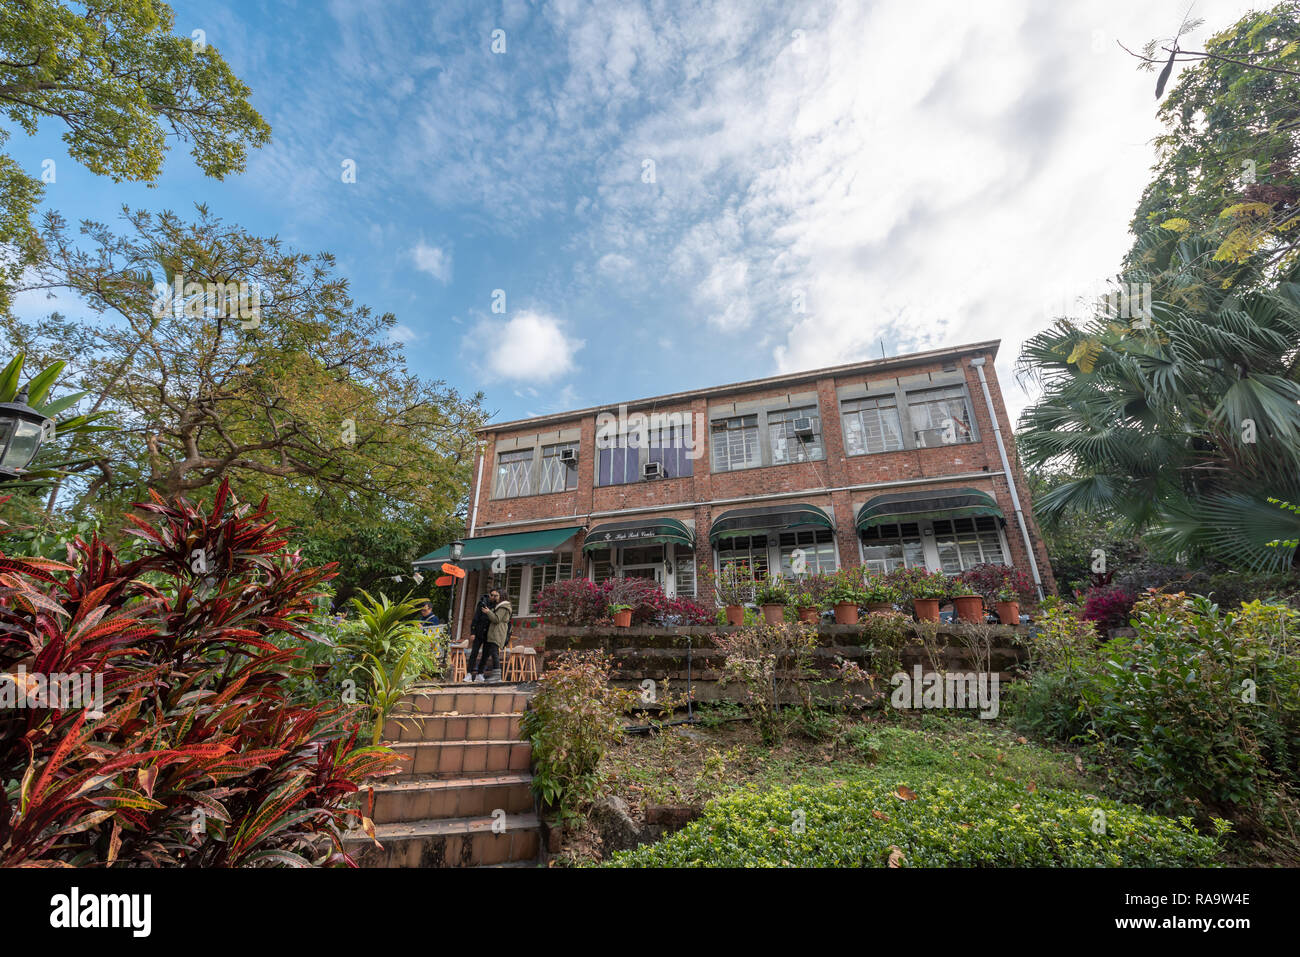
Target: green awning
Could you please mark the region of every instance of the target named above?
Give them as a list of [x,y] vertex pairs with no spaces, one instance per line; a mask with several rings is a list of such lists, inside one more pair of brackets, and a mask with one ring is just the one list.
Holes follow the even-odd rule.
[[[491,563],[498,556],[503,555],[509,564],[548,564],[554,560],[556,549],[582,530],[580,526],[476,537],[465,540],[465,547],[459,565],[469,567]],[[451,561],[449,544],[420,558],[412,564],[416,567],[440,564]]]
[[689,528],[681,521],[664,518],[646,519],[602,524],[593,527],[587,533],[583,548],[584,552],[621,546],[672,543],[694,548],[694,538]]
[[710,540],[715,543],[721,539],[731,538],[801,527],[821,527],[833,529],[834,523],[826,512],[813,505],[799,503],[795,504],[729,510],[718,516],[711,525]]
[[856,525],[859,532],[880,524],[891,524],[941,518],[947,519],[959,517],[988,516],[1003,517],[1003,513],[989,494],[968,488],[960,488],[951,490],[881,495],[868,500],[857,512]]

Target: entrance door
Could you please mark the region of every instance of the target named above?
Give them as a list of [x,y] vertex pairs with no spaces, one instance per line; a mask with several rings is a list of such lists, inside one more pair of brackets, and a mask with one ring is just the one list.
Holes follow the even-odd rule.
[[665,579],[664,549],[662,545],[627,547],[622,550],[620,569],[622,576],[628,578],[640,578],[650,580],[662,587]]

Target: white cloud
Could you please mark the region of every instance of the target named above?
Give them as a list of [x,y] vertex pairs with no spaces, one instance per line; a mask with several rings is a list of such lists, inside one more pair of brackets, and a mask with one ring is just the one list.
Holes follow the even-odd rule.
[[388,336],[391,340],[404,344],[407,344],[420,339],[420,334],[407,325],[398,323],[389,329]]
[[421,240],[412,251],[412,257],[417,269],[430,275],[439,281],[445,284],[450,282],[452,277],[452,262],[450,253],[439,247],[430,245]]
[[484,317],[463,341],[463,347],[471,360],[490,380],[513,380],[534,383],[549,383],[574,371],[574,355],[585,345],[584,341],[569,334],[561,320],[536,310],[522,310],[507,318]]

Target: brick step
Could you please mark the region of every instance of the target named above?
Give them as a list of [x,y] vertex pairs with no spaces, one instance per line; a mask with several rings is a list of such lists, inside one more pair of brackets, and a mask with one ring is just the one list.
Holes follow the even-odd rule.
[[489,740],[519,740],[521,713],[477,714],[428,714],[420,712],[394,712],[384,725],[384,737],[386,741],[407,743],[425,741],[464,740],[476,741]]
[[505,739],[489,740],[458,740],[398,742],[389,745],[396,753],[410,757],[409,761],[403,763],[401,771],[385,780],[398,781],[419,776],[431,776],[444,779],[510,771],[529,772],[531,765],[531,745],[527,742]]
[[378,849],[368,837],[345,837],[345,849],[361,867],[386,868],[475,867],[534,860],[538,856],[540,844],[539,821],[534,813],[504,816],[504,831],[493,833],[493,816],[484,816],[376,825],[376,838],[383,847]]
[[485,686],[465,685],[464,687],[448,686],[433,688],[418,689],[404,696],[398,704],[403,711],[429,714],[494,714],[521,713],[526,709],[529,697],[527,693],[517,691],[515,685],[497,685]]
[[[532,776],[527,773],[506,772],[501,774],[445,779],[425,775],[397,780],[390,779],[374,786],[372,819],[376,825],[415,822],[429,820],[489,816],[498,808],[508,815],[532,812],[534,805],[531,786]],[[369,803],[363,791],[362,807]]]

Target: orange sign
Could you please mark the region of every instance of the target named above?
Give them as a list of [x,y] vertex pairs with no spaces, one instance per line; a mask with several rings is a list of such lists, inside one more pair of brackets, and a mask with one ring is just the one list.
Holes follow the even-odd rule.
[[452,576],[445,575],[438,577],[435,581],[435,586],[442,587],[452,585],[455,580]]
[[456,578],[464,578],[466,574],[465,570],[455,565],[447,563],[445,563],[440,567],[443,572]]

